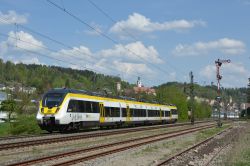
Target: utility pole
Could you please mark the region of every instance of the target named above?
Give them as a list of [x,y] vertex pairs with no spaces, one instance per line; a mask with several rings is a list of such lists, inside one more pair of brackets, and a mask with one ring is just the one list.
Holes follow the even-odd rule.
[[194,124],[194,92],[193,77],[193,73],[191,70],[190,75],[190,94],[191,108],[191,124]]
[[219,60],[215,61],[216,66],[216,70],[217,86],[217,98],[216,96],[217,104],[217,109],[219,113],[218,122],[217,124],[219,128],[220,127],[222,126],[221,120],[220,109],[221,96],[220,95],[220,81],[222,78],[222,76],[220,74],[220,68],[223,62],[224,63],[229,63],[231,62],[230,59],[226,60],[222,60],[218,59]]

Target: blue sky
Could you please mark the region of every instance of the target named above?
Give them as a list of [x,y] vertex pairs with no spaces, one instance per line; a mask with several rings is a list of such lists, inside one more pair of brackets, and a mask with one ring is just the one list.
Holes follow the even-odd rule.
[[[0,58],[18,63],[55,65],[80,69],[89,69],[103,74],[119,76],[124,80],[134,83],[139,75],[145,86],[151,86],[170,81],[189,82],[189,72],[193,70],[195,82],[205,86],[216,81],[214,60],[219,59],[231,59],[231,63],[222,65],[221,72],[223,76],[221,83],[222,87],[246,87],[250,69],[249,63],[250,25],[249,19],[250,13],[250,0],[222,0],[218,1],[180,0],[171,1],[167,0],[128,0],[124,1],[110,0],[73,0],[50,0],[91,26],[95,31],[57,8],[46,0],[0,0]],[[62,43],[61,45],[51,41],[28,29],[36,31]]]

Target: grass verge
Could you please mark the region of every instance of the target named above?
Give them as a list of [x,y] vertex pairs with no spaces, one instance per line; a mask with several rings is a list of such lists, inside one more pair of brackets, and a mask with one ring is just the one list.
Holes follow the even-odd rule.
[[225,161],[225,165],[230,166],[250,166],[250,129],[250,122],[247,122],[246,125],[245,131],[240,133],[239,139],[238,139],[233,142],[233,146],[229,152],[226,156],[224,160]]

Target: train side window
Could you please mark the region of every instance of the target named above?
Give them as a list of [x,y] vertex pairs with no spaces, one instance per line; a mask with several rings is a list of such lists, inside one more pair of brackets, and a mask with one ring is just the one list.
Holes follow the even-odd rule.
[[78,112],[79,110],[79,105],[77,100],[70,100],[68,106],[67,112]]
[[127,112],[126,108],[122,108],[122,117],[127,117]]
[[85,101],[85,111],[84,112],[88,113],[92,113],[92,111],[91,102],[89,101]]
[[115,109],[116,117],[120,117],[120,107],[115,107]]
[[92,112],[94,113],[98,113],[99,111],[99,104],[96,102],[92,102]]
[[143,113],[143,117],[146,117],[146,110],[144,109],[142,109]]
[[105,111],[105,115],[106,117],[110,117],[111,116],[110,107],[104,107]]
[[114,107],[110,107],[110,115],[111,117],[115,117],[115,114]]
[[177,110],[175,109],[171,109],[171,111],[173,115],[177,115]]
[[134,109],[134,113],[135,117],[139,117],[139,109]]
[[165,111],[165,117],[170,117],[170,111]]
[[78,103],[79,107],[79,112],[85,112],[86,108],[85,110],[85,102],[84,101],[80,101],[79,99]]
[[135,109],[130,109],[131,111],[131,117],[135,117]]
[[148,117],[152,117],[153,115],[153,110],[148,110]]

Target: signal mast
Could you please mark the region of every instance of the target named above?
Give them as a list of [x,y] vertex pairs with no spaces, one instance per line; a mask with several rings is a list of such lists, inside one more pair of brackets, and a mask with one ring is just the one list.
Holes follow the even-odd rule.
[[220,127],[222,126],[221,120],[220,109],[221,96],[220,95],[220,81],[222,78],[222,76],[220,74],[220,68],[223,63],[230,63],[231,61],[230,59],[226,60],[222,60],[218,59],[219,60],[215,61],[216,66],[216,70],[217,86],[217,98],[216,96],[217,104],[217,109],[219,113],[218,122],[217,124],[219,128]]

